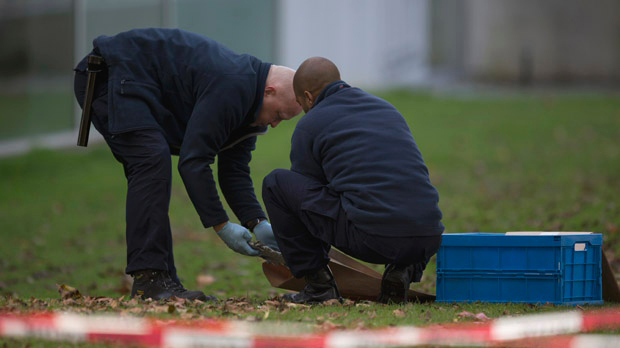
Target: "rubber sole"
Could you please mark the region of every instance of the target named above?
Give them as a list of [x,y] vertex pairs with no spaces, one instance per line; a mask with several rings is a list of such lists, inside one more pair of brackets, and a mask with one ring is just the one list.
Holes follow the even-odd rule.
[[406,303],[407,301],[409,284],[404,284],[403,279],[404,275],[402,271],[388,268],[383,276],[381,284],[381,291],[378,300],[379,302],[386,303],[392,302],[393,303]]

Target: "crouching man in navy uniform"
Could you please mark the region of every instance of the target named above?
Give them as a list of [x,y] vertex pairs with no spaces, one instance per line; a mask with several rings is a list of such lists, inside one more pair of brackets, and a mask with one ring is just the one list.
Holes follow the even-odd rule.
[[429,259],[439,248],[444,227],[441,221],[442,214],[438,206],[438,193],[432,185],[420,152],[403,117],[392,105],[342,81],[337,67],[326,58],[314,57],[302,62],[294,77],[294,88],[297,101],[306,113],[296,126],[292,139],[290,158],[291,170],[277,169],[270,173],[263,181],[263,197],[278,246],[293,275],[306,281],[305,289],[298,293],[284,295],[288,301],[299,303],[316,303],[340,298],[337,286],[328,267],[328,251],[332,245],[351,256],[367,262],[386,265],[378,300],[385,302],[406,302],[410,282],[419,282]]
[[[186,290],[178,279],[174,261],[170,224],[168,214],[171,190],[171,154],[179,156],[178,168],[188,193],[205,228],[212,227],[229,248],[241,254],[255,256],[259,253],[248,245],[252,230],[259,241],[273,241],[273,232],[255,195],[249,165],[256,142],[256,135],[266,133],[268,124],[275,128],[281,120],[288,120],[301,112],[292,88],[294,69],[263,62],[253,56],[237,54],[209,38],[177,29],[137,29],[111,36],[100,36],[93,41],[93,54],[104,58],[105,65],[97,77],[91,110],[93,124],[105,139],[115,157],[123,166],[128,183],[126,209],[127,272],[134,277],[132,295],[144,298],[163,299],[173,296],[190,299],[211,300],[203,292]],[[86,58],[75,67],[75,95],[82,108],[87,83]],[[242,225],[230,222],[218,196],[211,168],[217,155],[219,185],[227,201]]]

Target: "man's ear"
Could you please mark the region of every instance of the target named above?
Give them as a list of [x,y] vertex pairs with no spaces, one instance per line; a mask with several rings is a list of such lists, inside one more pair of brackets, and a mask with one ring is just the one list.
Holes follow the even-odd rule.
[[304,95],[305,97],[308,101],[310,106],[312,106],[314,102],[314,97],[310,91],[304,91]]
[[265,86],[265,96],[271,96],[276,94],[276,90],[275,87],[271,86],[267,86],[266,88]]

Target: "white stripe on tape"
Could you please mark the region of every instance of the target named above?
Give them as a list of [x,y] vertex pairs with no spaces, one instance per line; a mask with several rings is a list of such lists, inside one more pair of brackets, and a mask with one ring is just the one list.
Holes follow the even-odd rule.
[[352,331],[344,331],[328,333],[325,340],[325,347],[329,348],[332,347],[344,348],[355,347],[385,347],[406,345],[406,346],[422,344],[420,336],[421,329],[410,327],[402,327],[385,331],[385,330],[376,332],[368,331],[350,332]]
[[148,333],[151,326],[145,319],[136,317],[129,317],[105,315],[89,316],[67,313],[62,313],[57,315],[55,319],[56,327],[58,330],[70,333],[111,334],[117,334],[138,335]]
[[499,341],[520,339],[530,337],[535,337],[555,335],[579,332],[582,328],[582,316],[580,312],[574,311],[569,312],[549,313],[519,317],[497,318],[491,325],[491,339]]
[[74,332],[70,332],[58,330],[53,321],[50,321],[49,318],[42,318],[34,319],[31,317],[17,317],[13,318],[4,318],[0,319],[0,332],[2,336],[25,337],[35,337],[49,340],[62,341],[64,340],[69,341],[76,342],[85,340],[86,335],[84,333]]
[[336,348],[365,347],[382,347],[374,340],[369,340],[366,334],[361,332],[358,334],[353,334],[349,332],[333,332],[326,335],[324,346],[327,348]]
[[28,335],[29,331],[27,326],[22,320],[10,318],[2,318],[0,321],[0,332],[3,336],[24,337]]
[[162,334],[162,347],[177,347],[181,348],[186,347],[220,347],[241,348],[252,347],[253,340],[250,336],[245,337],[238,335],[233,335],[229,332],[218,333],[210,332],[202,332],[192,329],[166,328]]
[[579,335],[575,336],[571,342],[570,348],[590,348],[594,347],[601,348],[615,348],[620,347],[620,335],[603,335],[594,334],[590,335]]

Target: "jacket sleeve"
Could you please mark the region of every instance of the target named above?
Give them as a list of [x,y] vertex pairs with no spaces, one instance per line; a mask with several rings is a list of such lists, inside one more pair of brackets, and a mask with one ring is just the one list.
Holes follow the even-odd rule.
[[240,222],[244,224],[252,219],[259,218],[266,218],[265,214],[257,200],[255,195],[253,183],[250,174],[249,162],[251,161],[251,151],[255,150],[256,139],[256,135],[246,139],[227,150],[220,152],[218,156],[218,179],[221,190],[226,200]]
[[293,134],[291,141],[291,150],[290,154],[291,170],[298,173],[312,178],[324,184],[327,184],[327,180],[323,172],[319,155],[316,150],[316,139],[314,135],[298,125]]
[[179,155],[179,171],[189,196],[205,227],[210,227],[227,221],[228,217],[220,201],[214,180],[211,168],[216,156],[233,130],[239,126],[245,113],[242,105],[246,104],[243,93],[236,90],[231,94],[231,89],[219,84],[218,93],[214,91],[200,98],[196,104],[189,120]]

